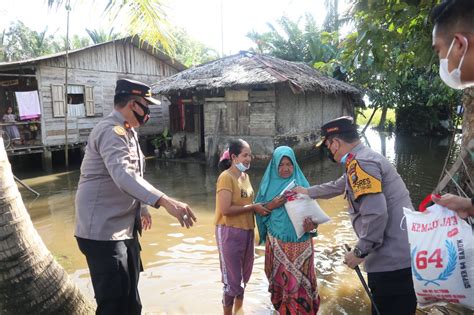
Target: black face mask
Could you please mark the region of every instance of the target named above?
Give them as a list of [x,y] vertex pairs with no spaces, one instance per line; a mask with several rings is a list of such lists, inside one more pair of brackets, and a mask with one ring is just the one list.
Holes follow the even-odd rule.
[[141,126],[145,124],[149,120],[150,116],[150,111],[148,107],[142,104],[137,101],[135,101],[136,105],[137,103],[143,111],[144,113],[143,115],[139,115],[136,111],[133,110],[135,117],[140,125]]
[[325,151],[328,158],[329,159],[334,163],[338,163],[337,162],[334,157],[333,153],[331,152],[327,146],[326,147],[325,145],[323,150]]

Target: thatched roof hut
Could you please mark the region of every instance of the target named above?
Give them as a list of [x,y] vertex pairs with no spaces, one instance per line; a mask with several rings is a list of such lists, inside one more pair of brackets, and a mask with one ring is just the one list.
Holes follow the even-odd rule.
[[323,76],[320,72],[304,63],[288,61],[267,55],[262,55],[244,52],[230,56],[185,70],[158,82],[152,86],[154,93],[168,95],[185,91],[197,91],[217,89],[244,89],[256,86],[266,86],[286,82],[295,94],[314,91],[326,94],[350,94],[356,97],[360,97],[361,92],[353,86],[329,77]]
[[294,147],[297,151],[301,148],[311,148],[311,140],[316,138],[320,127],[325,121],[343,115],[354,115],[354,105],[362,103],[361,92],[356,88],[346,83],[325,76],[313,68],[303,63],[292,62],[269,56],[244,52],[185,70],[151,85],[153,93],[164,95],[170,99],[170,123],[172,132],[180,139],[176,141],[187,152],[202,151],[212,156],[223,147],[228,138],[243,137],[253,144],[256,156],[269,157],[276,146],[285,144]]

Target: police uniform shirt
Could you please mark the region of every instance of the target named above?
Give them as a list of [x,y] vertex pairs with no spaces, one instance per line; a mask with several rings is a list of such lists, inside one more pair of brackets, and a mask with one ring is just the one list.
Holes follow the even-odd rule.
[[163,193],[155,188],[143,178],[144,159],[138,143],[135,130],[129,127],[120,112],[114,110],[111,114],[98,123],[93,129],[90,135],[81,167],[81,173],[76,196],[76,223],[75,236],[82,238],[94,240],[121,240],[133,238],[133,229],[138,207],[142,204],[155,205]]
[[357,247],[364,253],[370,254],[365,258],[365,271],[370,272],[377,272],[392,271],[407,268],[411,266],[408,238],[405,221],[403,219],[403,207],[413,209],[408,190],[393,165],[384,157],[360,143],[351,150],[347,161],[345,174],[335,181],[308,188],[309,195],[314,199],[319,198],[325,199],[334,197],[345,193],[349,206],[348,210],[354,230],[358,237]]

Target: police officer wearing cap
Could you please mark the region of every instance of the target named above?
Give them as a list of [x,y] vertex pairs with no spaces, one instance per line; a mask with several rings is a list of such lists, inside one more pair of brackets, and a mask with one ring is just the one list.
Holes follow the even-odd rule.
[[121,78],[116,85],[113,111],[93,128],[89,137],[81,167],[81,172],[76,197],[76,222],[75,235],[81,252],[85,255],[89,268],[97,305],[96,314],[141,314],[141,304],[138,289],[139,274],[142,269],[138,236],[142,229],[151,228],[151,217],[147,210],[146,205],[157,208],[162,206],[184,226],[189,228],[197,219],[188,205],[169,197],[154,187],[143,178],[144,158],[139,146],[136,129],[146,123],[150,116],[149,104],[160,104],[158,100],[151,97],[150,88],[141,82]]
[[406,227],[403,218],[403,207],[413,208],[407,188],[394,166],[384,157],[362,144],[352,117],[344,116],[328,122],[321,127],[322,140],[316,146],[324,145],[331,160],[342,164],[345,168],[345,174],[335,181],[313,186],[308,188],[296,187],[295,191],[308,194],[313,199],[319,198],[326,199],[344,194],[349,204],[348,210],[354,230],[358,238],[358,242],[350,252],[346,253],[344,262],[352,269],[364,261],[365,269],[368,274],[368,284],[374,297],[375,303],[381,314],[405,315],[415,314],[417,303],[412,281],[410,252]]

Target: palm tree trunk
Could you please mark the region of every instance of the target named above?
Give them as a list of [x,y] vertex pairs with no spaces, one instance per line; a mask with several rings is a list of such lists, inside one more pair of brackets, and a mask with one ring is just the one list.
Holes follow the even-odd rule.
[[3,139],[0,138],[0,314],[88,314],[94,312],[94,306],[79,290],[69,277],[65,271],[55,260],[43,242],[33,225],[14,180],[10,165],[4,148]]

